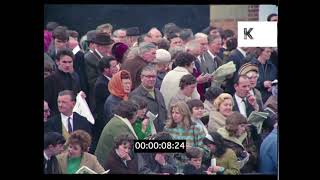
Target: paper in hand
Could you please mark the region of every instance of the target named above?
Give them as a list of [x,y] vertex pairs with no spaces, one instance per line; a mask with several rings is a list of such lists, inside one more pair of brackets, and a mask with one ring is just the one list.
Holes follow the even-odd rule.
[[268,117],[269,113],[265,112],[260,112],[254,111],[249,115],[248,120],[248,122],[253,125],[256,126],[258,134],[260,134],[261,133],[262,125],[264,121]]
[[[82,166],[80,169],[75,172],[75,174],[99,174],[97,172],[93,171],[93,170],[86,166]],[[109,168],[106,172],[105,170],[103,173],[100,174],[108,174],[110,170]]]
[[213,76],[212,83],[213,84],[217,86],[219,86],[221,85],[224,80],[225,82],[225,80],[227,76],[232,74],[236,71],[236,67],[232,60],[229,62],[218,67],[211,75]]
[[85,99],[82,98],[79,92],[76,98],[76,103],[73,109],[73,112],[76,112],[82,116],[86,117],[87,120],[92,124],[96,123],[95,122],[94,118]]
[[80,169],[75,172],[75,174],[98,174],[96,172],[86,166],[82,166]]
[[152,112],[148,111],[146,114],[146,116],[150,119],[148,120],[154,121],[158,116],[158,114],[154,115]]

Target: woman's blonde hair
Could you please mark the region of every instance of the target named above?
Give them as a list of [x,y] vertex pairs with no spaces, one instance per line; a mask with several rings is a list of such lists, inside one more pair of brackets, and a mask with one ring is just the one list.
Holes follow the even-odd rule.
[[230,99],[232,103],[232,106],[234,106],[234,104],[233,99],[231,95],[227,93],[223,93],[221,94],[215,99],[213,104],[215,108],[219,111],[219,108],[222,103],[227,99]]
[[177,125],[174,121],[172,115],[173,108],[177,108],[179,112],[182,116],[183,118],[182,123],[182,127],[185,129],[191,128],[190,127],[192,123],[191,118],[191,113],[187,104],[183,101],[178,101],[178,102],[170,106],[170,111],[169,118],[166,123],[166,127],[169,128],[173,128],[177,127]]

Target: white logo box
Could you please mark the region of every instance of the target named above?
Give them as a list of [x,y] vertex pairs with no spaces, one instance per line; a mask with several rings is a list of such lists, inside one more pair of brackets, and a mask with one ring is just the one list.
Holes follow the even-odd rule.
[[[259,21],[238,21],[238,46],[241,47],[277,47],[277,22]],[[246,27],[249,32],[250,28],[253,28],[250,34],[253,38],[252,40],[251,38],[247,36],[245,40],[245,29]]]

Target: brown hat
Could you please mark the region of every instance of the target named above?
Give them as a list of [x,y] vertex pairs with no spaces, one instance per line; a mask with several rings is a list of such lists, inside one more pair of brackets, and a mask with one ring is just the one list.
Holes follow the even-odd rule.
[[102,33],[97,33],[93,40],[92,41],[92,42],[97,44],[100,45],[110,45],[114,43],[114,42],[108,34]]
[[238,75],[245,75],[249,72],[251,71],[255,71],[255,72],[259,73],[259,69],[258,66],[257,66],[254,64],[248,63],[243,64],[241,67],[240,67],[238,71]]

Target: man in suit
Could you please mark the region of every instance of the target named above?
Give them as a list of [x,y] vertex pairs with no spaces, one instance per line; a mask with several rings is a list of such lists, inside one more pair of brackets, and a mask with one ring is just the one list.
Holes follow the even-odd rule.
[[145,99],[147,103],[147,109],[153,113],[154,115],[158,114],[158,117],[154,120],[154,124],[157,132],[162,132],[167,118],[167,112],[165,104],[164,99],[161,92],[158,89],[154,88],[156,81],[157,76],[157,72],[154,66],[150,65],[143,67],[141,74],[140,79],[141,77],[141,85],[139,86],[133,91],[129,94],[130,97],[136,95],[141,97]]
[[44,148],[43,152],[44,156],[44,174],[61,174],[61,169],[59,165],[57,160],[56,155],[60,154],[64,149],[64,145],[66,141],[64,137],[60,134],[56,132],[49,132],[44,135]]
[[222,60],[218,55],[219,52],[222,44],[222,40],[220,36],[214,35],[208,35],[208,50],[205,52],[204,53],[201,58],[200,63],[201,72],[210,74],[214,72],[218,67],[222,65]]
[[[208,35],[207,40],[208,38],[208,50],[203,53],[200,57],[200,61],[199,59],[200,65],[200,69],[202,74],[212,74],[217,68],[223,64],[222,60],[218,55],[220,51],[220,49],[222,45],[222,40],[220,35]],[[207,88],[211,87],[211,77],[209,80],[208,77],[207,75],[207,82],[205,83],[203,83],[203,87],[202,91],[203,91],[201,99],[204,100],[204,94]]]
[[74,55],[70,49],[63,49],[58,52],[56,62],[58,66],[58,70],[44,79],[44,100],[46,100],[48,104],[51,109],[51,114],[54,115],[59,113],[58,108],[57,101],[58,93],[63,90],[71,90],[75,93],[81,92],[80,91],[80,82],[78,74],[74,72],[73,67]]
[[91,111],[95,111],[94,93],[93,93],[96,80],[100,73],[98,69],[98,63],[101,59],[102,57],[111,55],[111,51],[112,45],[114,42],[110,37],[109,35],[101,33],[97,33],[93,38],[94,39],[87,39],[90,41],[95,44],[94,49],[95,50],[90,50],[86,53],[84,57],[85,59],[85,63],[88,82],[89,88],[89,104]]
[[68,48],[70,48],[75,56],[74,62],[73,65],[74,71],[78,73],[80,80],[80,84],[82,91],[83,91],[87,94],[89,94],[88,89],[87,77],[85,69],[84,54],[83,50],[81,49],[79,45],[78,38],[79,35],[77,31],[71,30],[67,30],[69,38],[67,44]]
[[81,129],[87,132],[91,135],[92,135],[92,126],[86,118],[73,111],[76,102],[76,98],[73,92],[69,90],[64,90],[59,93],[58,100],[58,106],[60,114],[58,114],[50,118],[45,124],[45,132],[51,132],[49,131],[57,132],[61,134],[67,139],[70,135],[70,133],[76,130]]
[[250,94],[250,82],[247,76],[245,75],[238,75],[240,76],[236,76],[235,81],[234,87],[236,91],[233,97],[234,102],[233,111],[237,111],[247,118],[251,113],[253,111],[259,111],[259,106],[254,95]]
[[111,79],[113,74],[117,73],[119,71],[117,67],[118,63],[118,62],[115,58],[111,56],[106,56],[108,57],[104,57],[98,62],[98,67],[101,73],[97,79],[96,84],[95,82],[94,92],[96,107],[96,117],[94,127],[94,131],[93,146],[97,143],[101,133],[103,129],[107,122],[107,118],[104,113],[104,104],[107,98],[110,94],[110,93],[108,89],[108,84]]

